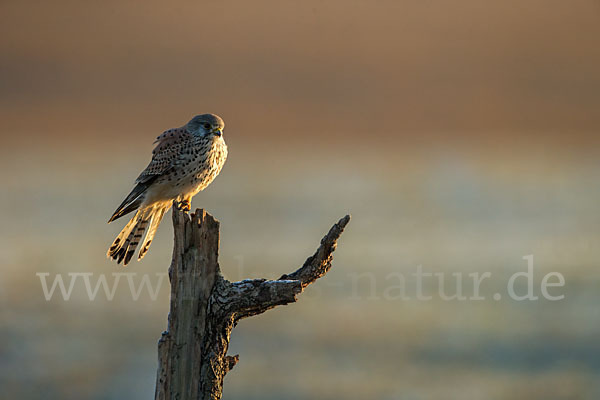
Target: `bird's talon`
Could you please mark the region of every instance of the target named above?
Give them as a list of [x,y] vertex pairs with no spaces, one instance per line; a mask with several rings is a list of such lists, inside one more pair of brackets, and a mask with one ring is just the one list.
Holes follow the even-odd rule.
[[183,211],[188,212],[191,210],[191,205],[189,201],[185,200],[179,202],[178,205],[179,210]]

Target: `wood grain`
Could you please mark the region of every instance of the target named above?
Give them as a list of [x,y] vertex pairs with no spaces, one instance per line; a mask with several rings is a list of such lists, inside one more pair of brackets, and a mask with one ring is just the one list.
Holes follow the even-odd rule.
[[155,400],[216,400],[221,398],[224,378],[239,360],[239,355],[227,356],[231,332],[240,319],[259,314],[277,306],[295,302],[303,289],[329,271],[337,241],[350,219],[349,215],[339,220],[322,240],[317,250],[299,269],[276,280],[257,279],[229,282],[221,274],[218,262],[219,236],[219,222],[201,208],[191,215],[173,206],[174,244],[173,255],[169,273],[171,288],[170,308],[167,331],[163,332],[158,344],[158,368],[155,393]]

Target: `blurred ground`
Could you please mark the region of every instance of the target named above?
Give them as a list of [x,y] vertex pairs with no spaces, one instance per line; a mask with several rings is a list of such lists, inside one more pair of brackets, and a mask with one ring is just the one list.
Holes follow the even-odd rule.
[[[312,252],[331,223],[348,211],[354,217],[335,255],[335,267],[325,279],[303,294],[300,302],[242,322],[233,333],[231,353],[241,353],[241,361],[226,379],[226,398],[291,398],[325,398],[388,398],[393,399],[460,398],[595,398],[599,393],[600,349],[596,340],[600,330],[597,214],[598,186],[597,160],[555,163],[539,159],[513,159],[508,172],[494,160],[481,161],[466,154],[435,155],[433,163],[406,158],[394,160],[382,149],[382,158],[355,169],[345,157],[337,160],[309,149],[296,149],[283,166],[273,169],[271,159],[255,160],[241,148],[227,165],[216,184],[193,201],[218,217],[222,224],[221,266],[229,279],[278,276],[297,267]],[[46,303],[37,273],[124,272],[104,258],[105,248],[121,227],[104,223],[134,177],[150,147],[147,143],[130,164],[125,151],[110,152],[117,165],[103,161],[104,149],[86,157],[83,167],[73,169],[78,157],[60,156],[62,165],[50,162],[54,155],[36,152],[36,163],[20,171],[18,180],[4,167],[3,180],[7,185],[1,209],[14,210],[3,217],[2,261],[3,267],[1,324],[6,338],[1,349],[0,377],[5,392],[19,398],[150,398],[156,366],[156,341],[165,326],[169,292],[165,283],[155,302],[145,292],[134,302],[126,285],[121,285],[110,303],[102,293],[90,302],[82,285],[76,285],[72,300],[65,302],[58,294]],[[494,278],[481,287],[486,301],[441,301],[434,287],[426,287],[426,293],[435,295],[432,301],[416,301],[410,275],[419,264],[428,272],[492,272]],[[561,301],[493,301],[490,294],[504,291],[508,275],[526,269],[522,255],[535,254],[536,289],[544,273],[557,270],[565,276],[566,286],[557,290],[567,297]],[[172,228],[167,217],[147,258],[126,268],[125,272],[150,273],[165,272],[170,258]],[[395,281],[388,276],[395,271],[406,275],[409,301],[384,296]],[[372,273],[372,278],[355,280],[354,273]],[[3,160],[13,165],[19,161],[7,154]]]
[[[170,259],[173,232],[168,214],[145,260],[122,269],[105,259],[106,249],[124,223],[105,224],[149,159],[153,139],[165,129],[184,124],[194,113],[215,112],[225,117],[230,159],[214,184],[193,201],[221,220],[221,266],[227,278],[276,277],[301,265],[333,222],[348,212],[354,217],[340,242],[331,272],[303,294],[299,302],[241,322],[232,335],[231,354],[240,353],[241,361],[226,378],[224,399],[596,399],[600,397],[600,330],[599,205],[600,51],[600,7],[598,1],[390,1],[280,2],[105,2],[101,3],[10,1],[0,3],[0,178],[2,182],[0,244],[0,385],[3,397],[30,399],[145,399],[153,396],[157,340],[166,326],[169,293],[165,281],[155,301],[145,291],[136,302],[123,280],[112,302],[101,291],[93,302],[78,283],[69,302],[56,295],[46,302],[37,273],[63,274],[74,273],[112,274],[116,272],[165,273]],[[451,289],[451,273],[490,272],[493,277],[482,286],[485,301],[401,300],[391,295],[397,272],[406,276],[407,295],[415,294],[411,275],[420,264],[425,272],[446,272]],[[536,295],[544,274],[557,271],[565,276],[564,301],[492,299],[494,293],[506,294],[507,277],[526,268],[523,255],[534,254]],[[434,295],[437,289],[428,283],[424,292]]]

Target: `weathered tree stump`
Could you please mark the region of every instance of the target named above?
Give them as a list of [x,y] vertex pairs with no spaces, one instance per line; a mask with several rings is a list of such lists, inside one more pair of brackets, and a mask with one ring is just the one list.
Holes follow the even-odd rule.
[[322,240],[318,249],[299,269],[276,280],[257,279],[229,282],[221,274],[218,262],[219,224],[211,215],[200,208],[192,215],[173,207],[174,243],[173,257],[169,271],[171,290],[170,308],[167,331],[163,333],[158,345],[159,364],[155,392],[155,400],[216,400],[221,398],[224,376],[237,363],[239,356],[227,356],[231,331],[241,319],[262,313],[276,306],[296,302],[296,296],[307,286],[327,273],[331,267],[332,253],[336,247],[336,242],[350,219],[349,215],[339,220]]

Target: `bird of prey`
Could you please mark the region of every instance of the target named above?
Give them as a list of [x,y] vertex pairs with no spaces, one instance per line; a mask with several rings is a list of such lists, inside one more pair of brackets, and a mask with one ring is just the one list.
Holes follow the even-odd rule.
[[125,265],[129,263],[147,228],[147,232],[137,259],[142,259],[148,250],[160,222],[175,200],[179,208],[190,211],[192,197],[209,185],[221,171],[227,156],[227,147],[223,138],[224,121],[218,116],[213,114],[202,114],[194,117],[184,126],[166,131],[156,138],[151,162],[135,181],[136,185],[110,218],[109,223],[135,210],[135,214],[119,234],[107,252],[107,256]]

